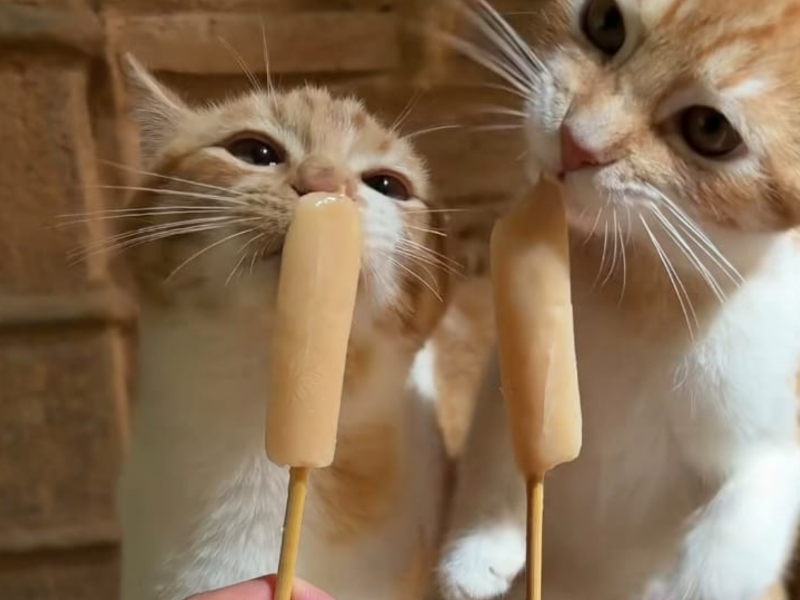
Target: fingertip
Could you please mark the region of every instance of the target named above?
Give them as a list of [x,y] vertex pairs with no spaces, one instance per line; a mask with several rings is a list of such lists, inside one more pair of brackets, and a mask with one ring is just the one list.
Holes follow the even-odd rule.
[[[329,595],[307,582],[300,580],[296,580],[293,587],[292,600],[334,600]],[[277,576],[273,574],[262,579],[267,584],[271,593],[269,600],[273,599],[277,581]]]
[[303,581],[297,581],[293,595],[293,600],[334,600],[328,594],[308,583]]

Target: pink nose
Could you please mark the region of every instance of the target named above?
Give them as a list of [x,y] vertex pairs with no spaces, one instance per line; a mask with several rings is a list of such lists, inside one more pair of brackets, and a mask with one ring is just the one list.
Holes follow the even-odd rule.
[[562,168],[563,173],[568,173],[577,171],[587,167],[600,166],[600,161],[596,155],[579,144],[575,139],[571,129],[564,124],[561,128],[561,146]]

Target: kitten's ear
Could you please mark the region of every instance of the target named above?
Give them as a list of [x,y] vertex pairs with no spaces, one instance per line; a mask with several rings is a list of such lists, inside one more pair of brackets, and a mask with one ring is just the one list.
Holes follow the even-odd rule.
[[132,117],[140,128],[143,159],[150,161],[176,133],[181,122],[190,111],[188,107],[176,93],[157,80],[143,65],[130,54],[125,54],[122,58],[122,64],[127,86],[132,96]]

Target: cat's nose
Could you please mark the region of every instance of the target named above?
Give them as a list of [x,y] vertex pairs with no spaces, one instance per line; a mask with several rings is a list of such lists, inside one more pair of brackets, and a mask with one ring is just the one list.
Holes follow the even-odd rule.
[[314,192],[329,192],[334,193],[343,192],[349,196],[353,197],[356,191],[356,187],[346,172],[332,163],[321,159],[311,158],[303,162],[298,169],[292,185],[299,195],[303,195]]
[[589,167],[601,166],[601,162],[598,156],[591,151],[582,146],[575,138],[573,133],[569,126],[563,124],[560,131],[561,135],[561,168],[563,174],[574,172]]

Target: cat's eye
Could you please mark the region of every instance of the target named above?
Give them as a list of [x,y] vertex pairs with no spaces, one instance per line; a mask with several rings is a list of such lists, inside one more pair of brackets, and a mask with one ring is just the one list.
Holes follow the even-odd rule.
[[262,166],[266,167],[281,164],[284,160],[282,153],[270,143],[262,139],[254,137],[241,137],[233,140],[226,144],[225,149],[232,155],[242,161],[257,166]]
[[688,146],[699,155],[708,158],[717,159],[722,158],[732,153],[742,145],[743,141],[740,135],[723,114],[713,108],[698,105],[690,107],[681,113],[679,122],[681,135]]
[[589,0],[584,10],[581,24],[583,33],[591,44],[607,56],[614,56],[624,45],[626,38],[626,31],[624,18],[616,0]]
[[375,173],[364,176],[363,182],[369,187],[388,197],[403,201],[411,199],[411,192],[407,183],[399,176],[388,173]]

